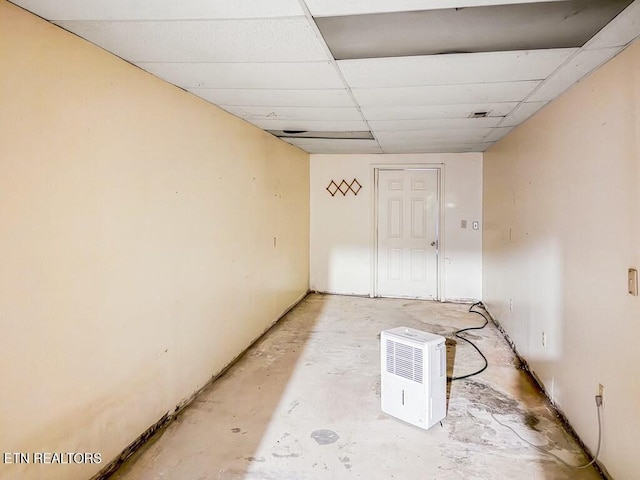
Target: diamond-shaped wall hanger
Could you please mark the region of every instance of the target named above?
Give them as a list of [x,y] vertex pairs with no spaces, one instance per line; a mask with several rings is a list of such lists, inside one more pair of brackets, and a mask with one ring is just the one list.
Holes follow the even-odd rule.
[[335,196],[338,191],[345,197],[350,190],[355,196],[362,189],[362,185],[355,178],[349,183],[344,179],[338,184],[335,180],[331,180],[330,184],[325,189],[332,195],[330,196]]

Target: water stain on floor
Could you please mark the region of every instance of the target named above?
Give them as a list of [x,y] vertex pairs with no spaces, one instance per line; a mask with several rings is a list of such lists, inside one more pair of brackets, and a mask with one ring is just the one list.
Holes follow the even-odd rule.
[[339,438],[338,434],[334,431],[325,429],[316,430],[311,433],[311,438],[315,440],[319,445],[327,445],[335,443]]

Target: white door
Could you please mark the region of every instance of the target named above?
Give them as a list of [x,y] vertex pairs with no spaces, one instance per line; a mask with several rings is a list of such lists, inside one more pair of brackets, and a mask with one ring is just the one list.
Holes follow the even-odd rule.
[[422,170],[378,170],[377,265],[377,286],[376,295],[381,296],[438,299],[438,277],[437,260],[439,239],[438,232],[439,190],[438,185],[439,169],[424,169]]

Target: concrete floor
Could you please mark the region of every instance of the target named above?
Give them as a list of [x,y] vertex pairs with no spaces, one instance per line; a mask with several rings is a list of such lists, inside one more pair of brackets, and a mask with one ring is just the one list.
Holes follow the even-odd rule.
[[[448,414],[442,424],[425,431],[390,417],[380,411],[379,331],[398,326],[407,326],[447,336],[457,329],[482,323],[480,316],[468,313],[468,305],[393,299],[377,299],[311,294],[261,339],[226,374],[211,385],[171,425],[156,434],[112,476],[111,480],[156,479],[194,480],[217,479],[438,479],[510,479],[529,480],[600,479],[595,469],[571,470],[522,442],[513,432],[494,421],[490,411],[526,438],[549,449],[574,464],[585,463],[585,456],[557,419],[526,373],[516,368],[517,360],[494,325],[468,334],[489,358],[489,368],[478,376],[450,383]],[[483,365],[476,352],[464,342],[448,342],[447,360],[454,375],[464,375]],[[594,429],[598,427],[594,408]]]

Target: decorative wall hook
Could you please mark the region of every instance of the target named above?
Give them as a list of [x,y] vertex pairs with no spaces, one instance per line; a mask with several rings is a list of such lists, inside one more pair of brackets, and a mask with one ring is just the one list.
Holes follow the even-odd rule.
[[349,183],[343,179],[339,184],[332,180],[326,189],[333,197],[338,191],[344,196],[350,191],[355,195],[362,189],[362,185],[355,178]]

